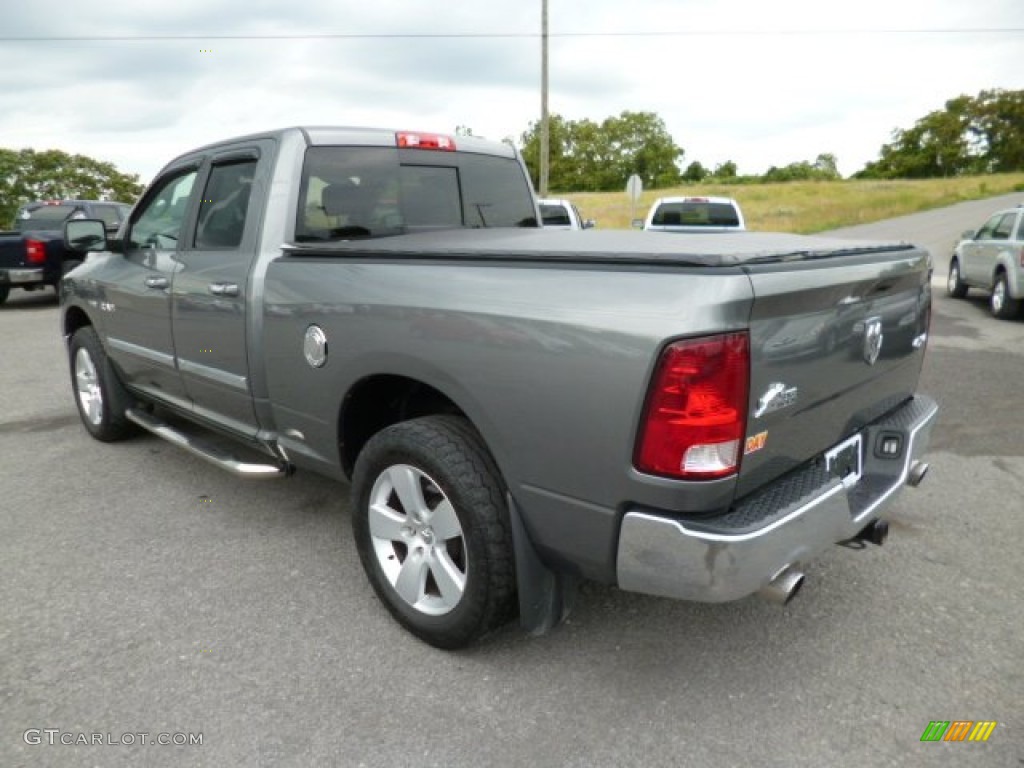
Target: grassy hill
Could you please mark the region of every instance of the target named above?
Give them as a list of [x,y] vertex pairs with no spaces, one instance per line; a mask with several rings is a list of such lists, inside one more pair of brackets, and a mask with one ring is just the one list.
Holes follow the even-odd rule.
[[[749,229],[807,233],[870,222],[948,205],[958,202],[1021,191],[1024,203],[1024,172],[981,176],[920,180],[852,180],[733,185],[711,184],[692,184],[676,188],[645,191],[636,207],[636,218],[643,218],[656,198],[676,195],[707,196],[718,195],[736,198],[742,207]],[[563,197],[574,201],[586,218],[596,219],[599,228],[629,228],[631,218],[631,204],[624,192],[552,194],[551,197]]]

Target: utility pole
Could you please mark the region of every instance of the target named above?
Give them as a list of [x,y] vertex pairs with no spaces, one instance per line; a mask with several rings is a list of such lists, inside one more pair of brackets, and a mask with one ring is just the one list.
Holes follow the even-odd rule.
[[549,168],[549,124],[548,101],[548,0],[542,0],[542,26],[541,107],[540,146],[539,171],[539,194],[542,198],[548,195]]

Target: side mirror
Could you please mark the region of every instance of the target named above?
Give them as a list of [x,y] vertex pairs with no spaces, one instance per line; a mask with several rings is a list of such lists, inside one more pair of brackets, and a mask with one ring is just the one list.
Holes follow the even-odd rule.
[[582,229],[590,229],[596,227],[596,221],[592,219],[587,219],[582,222]]
[[638,229],[644,229],[644,219],[633,219],[631,223],[631,227]]
[[975,230],[966,230],[961,234],[961,238],[965,240],[972,240],[975,238],[976,234]]
[[64,225],[64,234],[63,241],[66,248],[77,253],[86,253],[92,251],[102,251],[107,249],[107,236],[104,222],[100,220],[88,219],[68,220]]

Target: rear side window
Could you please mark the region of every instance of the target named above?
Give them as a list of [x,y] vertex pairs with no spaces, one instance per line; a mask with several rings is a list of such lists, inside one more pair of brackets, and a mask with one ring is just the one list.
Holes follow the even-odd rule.
[[247,160],[216,165],[212,168],[201,200],[195,242],[196,248],[234,248],[239,246],[242,240],[257,161]]
[[123,211],[120,206],[96,204],[92,206],[94,216],[102,220],[108,229],[113,229],[119,226],[123,218]]
[[537,226],[527,179],[519,164],[514,159],[478,154],[375,147],[310,147],[306,153],[301,184],[295,238],[299,243],[387,236],[428,229]]
[[736,208],[729,203],[697,202],[686,201],[663,204],[657,209],[651,223],[656,226],[698,226],[721,227],[738,227],[740,223]]

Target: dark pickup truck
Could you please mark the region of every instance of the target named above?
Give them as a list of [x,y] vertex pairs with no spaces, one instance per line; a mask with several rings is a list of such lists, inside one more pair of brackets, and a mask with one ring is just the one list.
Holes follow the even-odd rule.
[[905,485],[918,485],[928,468],[923,459],[938,406],[916,390],[929,333],[931,262],[926,250],[904,243],[873,243],[755,232],[669,237],[638,231],[555,231],[538,228],[539,210],[520,157],[512,147],[475,138],[351,128],[294,128],[213,144],[177,158],[160,173],[113,241],[98,221],[67,222],[67,244],[96,253],[62,280],[62,319],[74,395],[85,429],[101,442],[124,438],[138,426],[243,477],[282,477],[298,467],[350,482],[353,535],[368,578],[392,616],[417,636],[441,648],[460,647],[518,614],[529,631],[544,631],[564,616],[579,577],[629,590],[698,601],[728,601],[756,593],[782,603],[797,593],[806,562],[839,541],[883,542],[885,509]]
[[48,286],[57,287],[62,276],[80,263],[82,255],[64,248],[62,228],[65,221],[76,219],[95,219],[103,221],[107,232],[115,233],[132,207],[123,203],[80,200],[50,200],[31,203],[20,208],[16,216],[14,230],[0,232],[0,304],[5,303],[13,286],[32,291]]

